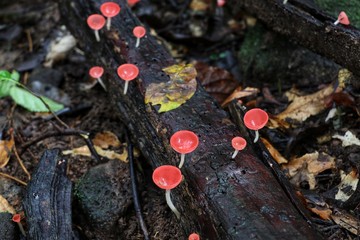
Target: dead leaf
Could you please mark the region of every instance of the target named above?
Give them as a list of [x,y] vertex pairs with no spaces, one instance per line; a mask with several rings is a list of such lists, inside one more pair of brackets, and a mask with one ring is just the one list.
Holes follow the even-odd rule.
[[335,196],[335,199],[340,201],[345,202],[350,198],[355,191],[356,191],[359,180],[357,171],[354,168],[350,173],[346,174],[345,173],[344,171],[340,171],[341,179],[341,181],[339,185],[338,186],[338,191]]
[[315,93],[303,96],[299,95],[296,89],[292,89],[285,94],[291,102],[289,106],[282,112],[275,116],[275,119],[278,119],[284,121],[288,119],[294,120],[298,122],[302,122],[311,116],[316,115],[322,111],[327,108],[326,100],[330,95],[334,93],[335,87],[334,89],[334,84],[329,84],[328,86],[322,89]]
[[337,134],[332,137],[333,138],[340,139],[342,142],[342,146],[345,147],[349,146],[354,145],[360,146],[360,141],[351,131],[347,131],[344,136],[337,135]]
[[244,89],[243,89],[240,87],[239,87],[234,90],[234,92],[228,97],[227,97],[221,105],[223,107],[233,100],[236,99],[238,99],[249,96],[256,95],[260,92],[259,89],[255,88],[247,87]]
[[0,195],[0,213],[3,212],[8,212],[12,214],[15,214],[16,212],[15,210],[9,203],[5,198]]
[[146,90],[145,97],[145,103],[151,103],[152,105],[156,105],[160,104],[160,108],[157,112],[164,112],[172,110],[178,107],[183,104],[194,95],[197,86],[196,77],[197,73],[196,70],[192,64],[177,64],[163,69],[164,72],[169,75],[170,81],[163,83],[153,83],[148,86]]
[[336,159],[325,153],[321,153],[316,152],[312,153],[306,154],[298,158],[293,159],[287,164],[282,165],[284,170],[285,170],[290,178],[290,182],[295,185],[299,186],[301,182],[305,181],[308,182],[310,190],[315,189],[316,185],[316,181],[315,177],[320,173],[326,170],[335,168],[335,160]]
[[[126,150],[124,149],[122,154],[116,153],[115,151],[109,150],[105,150],[95,145],[94,147],[96,151],[100,156],[105,157],[112,160],[116,159],[124,162],[128,162],[127,158],[128,156],[128,154]],[[63,156],[64,155],[69,155],[76,156],[78,155],[91,157],[91,153],[87,145],[85,145],[80,147],[72,149],[73,150],[66,150],[62,151]]]
[[321,219],[326,220],[330,220],[331,218],[332,210],[328,208],[323,208],[318,206],[314,206],[316,207],[309,208],[312,212],[319,216]]
[[105,132],[97,133],[95,136],[92,140],[94,145],[98,146],[103,149],[107,149],[111,146],[112,147],[120,147],[121,145],[121,143],[118,138],[115,134],[109,131],[103,131]]
[[208,8],[209,10],[209,5],[212,3],[207,0],[192,0],[190,4],[190,9],[197,12],[206,11]]
[[360,220],[350,214],[345,212],[346,211],[341,211],[337,209],[337,210],[334,215],[333,213],[331,216],[332,220],[337,224],[343,228],[356,235],[357,236],[359,236],[360,232],[359,233]]
[[50,67],[54,64],[53,63],[64,58],[69,51],[75,47],[76,43],[76,39],[69,33],[65,35],[60,37],[54,41],[50,43],[50,50],[46,56],[46,60],[44,64],[45,67]]
[[278,150],[272,146],[272,145],[267,139],[263,138],[261,138],[262,141],[267,149],[271,155],[275,160],[278,164],[288,163],[288,160],[284,158]]
[[11,153],[13,149],[14,145],[14,138],[12,133],[11,135],[10,140],[0,140],[0,168],[2,168],[6,166],[9,161]]

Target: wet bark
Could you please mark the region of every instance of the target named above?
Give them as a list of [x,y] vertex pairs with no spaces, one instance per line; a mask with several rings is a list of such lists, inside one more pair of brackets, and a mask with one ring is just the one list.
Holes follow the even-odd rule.
[[66,171],[67,161],[61,157],[59,149],[54,149],[45,151],[37,167],[32,176],[32,178],[28,185],[26,194],[23,202],[28,229],[27,234],[29,239],[77,239],[74,235],[72,229],[71,198],[72,183],[66,176]]
[[[96,42],[93,31],[86,25],[86,19],[90,14],[98,13],[102,0],[84,0],[74,1],[68,0],[60,0],[60,7],[62,16],[69,29],[79,41],[79,47],[87,54],[90,64],[104,66],[105,73],[102,78],[107,86],[109,99],[114,105],[114,111],[119,112],[120,120],[126,124],[139,148],[153,168],[165,164],[178,165],[181,157],[170,148],[169,139],[174,132],[183,129],[193,130],[199,136],[200,145],[193,153],[186,155],[186,162],[182,169],[184,180],[176,189],[172,190],[172,200],[181,213],[180,222],[186,235],[197,231],[203,239],[319,239],[318,235],[310,227],[298,210],[291,202],[270,168],[264,164],[263,153],[251,144],[232,161],[231,157],[232,153],[231,140],[234,136],[246,136],[251,143],[252,135],[244,128],[238,128],[208,94],[199,86],[194,96],[182,106],[174,110],[159,114],[156,106],[144,105],[144,94],[149,84],[169,81],[168,77],[161,69],[176,63],[163,46],[159,45],[156,39],[149,34],[141,40],[140,48],[134,48],[136,40],[132,33],[133,27],[141,24],[126,5],[125,1],[120,1],[121,11],[120,15],[112,19],[112,27],[111,31],[101,30],[101,42]],[[116,74],[117,67],[124,63],[132,63],[137,65],[140,71],[138,79],[129,83],[128,94],[123,95],[124,83]]]
[[360,30],[351,25],[347,26],[341,25],[334,25],[337,16],[330,16],[313,4],[313,1],[307,0],[293,0],[284,5],[282,0],[230,0],[226,2],[231,8],[234,14],[240,11],[244,10],[252,14],[276,32],[284,35],[292,41],[328,58],[333,60],[340,65],[348,69],[358,76],[360,76]]

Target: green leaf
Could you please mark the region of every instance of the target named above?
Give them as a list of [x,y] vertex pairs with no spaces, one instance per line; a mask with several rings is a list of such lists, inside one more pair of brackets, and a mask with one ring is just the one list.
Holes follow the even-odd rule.
[[[19,87],[18,87],[13,86],[10,90],[10,95],[15,102],[19,105],[30,111],[35,112],[49,112],[48,108],[45,105],[40,99],[28,91]],[[42,100],[47,103],[47,104],[52,111],[57,111],[62,109],[65,107],[61,104],[57,103],[50,99],[45,97],[41,97]]]
[[10,95],[10,90],[15,84],[15,83],[11,81],[7,81],[3,79],[0,78],[0,98],[5,97]]
[[5,78],[11,78],[11,75],[9,71],[4,70],[0,70],[0,79]]
[[11,77],[14,81],[18,82],[20,78],[20,74],[16,71],[15,70],[11,73]]

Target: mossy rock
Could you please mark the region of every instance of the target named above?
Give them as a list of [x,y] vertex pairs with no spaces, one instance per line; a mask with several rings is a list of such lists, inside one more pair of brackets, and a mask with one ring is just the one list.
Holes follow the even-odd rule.
[[315,0],[315,3],[329,14],[337,18],[338,14],[342,11],[346,12],[352,25],[358,27],[356,28],[360,28],[360,0],[344,0],[346,1],[340,0]]

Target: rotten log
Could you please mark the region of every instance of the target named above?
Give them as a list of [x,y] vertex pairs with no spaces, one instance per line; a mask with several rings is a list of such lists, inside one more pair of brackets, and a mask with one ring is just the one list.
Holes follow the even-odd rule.
[[52,149],[44,152],[35,171],[33,172],[31,181],[29,182],[23,204],[28,228],[27,234],[30,239],[61,239],[68,240],[77,239],[74,234],[72,228],[71,200],[72,182],[66,177],[67,160],[62,157],[59,149]]
[[320,9],[311,0],[296,0],[288,1],[287,4],[283,4],[283,0],[229,0],[227,2],[234,14],[244,10],[253,15],[274,31],[283,35],[292,41],[334,61],[340,65],[352,71],[355,75],[360,76],[360,30],[353,26],[333,25],[338,16],[330,16]]
[[[262,153],[256,152],[251,143],[232,160],[232,154],[231,139],[235,136],[248,136],[247,130],[236,126],[229,118],[227,114],[199,85],[193,97],[180,107],[174,110],[159,114],[156,106],[144,105],[144,95],[147,87],[152,83],[168,82],[170,78],[161,70],[176,63],[170,54],[149,34],[142,40],[140,48],[134,48],[136,40],[132,33],[133,27],[141,24],[128,7],[125,0],[119,1],[121,8],[120,15],[112,19],[112,30],[101,30],[101,42],[96,42],[93,31],[86,25],[86,19],[90,14],[99,13],[100,5],[106,0],[58,0],[62,17],[69,29],[79,42],[79,46],[86,54],[93,65],[101,65],[106,70],[103,78],[108,90],[109,101],[113,102],[122,122],[126,124],[141,152],[153,167],[167,164],[178,165],[181,157],[170,148],[169,139],[174,132],[183,129],[191,130],[197,133],[200,143],[198,148],[188,156],[185,164],[181,170],[185,179],[172,193],[173,202],[181,213],[180,223],[186,236],[193,232],[198,232],[202,239],[315,239],[321,238],[308,224],[299,212],[299,208],[294,206],[270,169],[262,162]],[[130,82],[127,94],[123,95],[124,83],[116,74],[117,67],[124,63],[132,63],[137,65],[140,71],[138,80]]]

